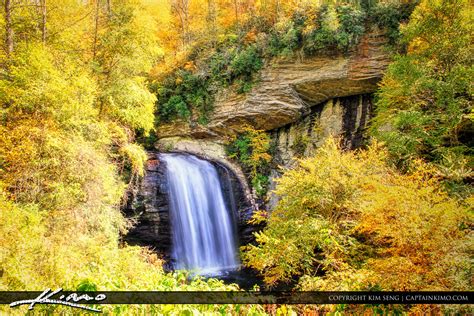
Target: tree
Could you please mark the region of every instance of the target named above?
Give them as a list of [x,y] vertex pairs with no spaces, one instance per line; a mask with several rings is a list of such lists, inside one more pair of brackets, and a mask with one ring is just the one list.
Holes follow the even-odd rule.
[[47,0],[40,0],[40,2],[39,6],[41,9],[41,38],[43,43],[46,43],[47,33]]
[[191,42],[191,35],[189,27],[190,22],[189,3],[190,0],[172,0],[171,2],[172,14],[176,17],[178,26],[181,31],[180,34],[182,45],[182,50],[185,50]]
[[378,96],[377,107],[372,134],[387,143],[388,148],[398,166],[406,170],[410,168],[410,163],[413,159],[422,158],[438,166],[440,172],[445,178],[452,189],[462,195],[470,189],[462,184],[473,177],[469,167],[472,162],[473,119],[472,114],[472,78],[474,74],[472,59],[472,38],[473,26],[469,1],[459,0],[452,1],[439,0],[435,1],[422,1],[413,13],[409,23],[403,31],[404,41],[408,46],[407,56],[398,56],[395,62],[390,65],[383,79]]
[[209,36],[211,43],[215,46],[217,38],[218,33],[217,18],[217,5],[215,0],[207,0],[207,9],[206,20],[209,26]]
[[143,72],[150,68],[160,52],[153,34],[148,31],[154,28],[152,19],[143,12],[134,2],[123,1],[115,4],[110,15],[103,16],[102,26],[95,30],[93,52],[95,56],[93,60],[94,73],[97,77],[100,86],[97,104],[100,117],[108,117],[119,120],[125,126],[131,129],[143,129],[147,132],[153,128],[153,115],[155,98],[147,89]]
[[11,0],[5,0],[4,4],[4,8],[5,30],[6,34],[5,37],[5,50],[8,57],[12,54],[14,47],[13,31],[12,22],[12,7]]

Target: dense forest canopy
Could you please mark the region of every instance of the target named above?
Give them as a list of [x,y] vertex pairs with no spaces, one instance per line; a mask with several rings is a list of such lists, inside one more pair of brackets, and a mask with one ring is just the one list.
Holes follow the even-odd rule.
[[[158,99],[158,121],[166,123],[177,119],[192,120],[205,125],[213,108],[215,94],[222,89],[231,88],[242,94],[250,91],[257,81],[259,71],[273,60],[289,59],[298,60],[320,54],[346,53],[358,43],[364,33],[373,27],[384,29],[392,45],[396,45],[399,34],[399,25],[407,20],[414,4],[410,2],[343,2],[339,3],[303,1],[288,2],[284,1],[235,1],[231,4],[209,1],[207,14],[195,13],[194,20],[171,20],[171,24],[175,29],[182,30],[171,43],[182,43],[179,47],[165,48],[164,60],[152,72],[152,90],[156,92]],[[195,28],[193,33],[183,26],[199,21],[199,16],[206,17],[209,28]],[[227,12],[225,8],[231,8],[234,4],[234,12]],[[193,8],[189,5],[189,13],[193,12]],[[166,32],[167,37],[174,33]],[[179,1],[176,3],[187,3],[187,1]]]
[[[473,128],[472,88],[473,24],[472,9],[468,0],[377,1],[235,0],[3,0],[1,17],[0,88],[0,290],[35,290],[58,287],[74,290],[234,290],[239,288],[216,280],[187,280],[185,273],[164,273],[162,260],[150,250],[121,243],[120,238],[133,224],[119,211],[133,183],[142,176],[147,155],[143,147],[155,138],[155,125],[183,119],[205,125],[213,108],[214,96],[220,89],[232,89],[244,95],[257,83],[256,75],[273,60],[294,60],[319,54],[347,53],[371,26],[384,30],[390,40],[387,49],[395,55],[376,93],[376,112],[365,149],[346,153],[332,137],[314,156],[300,160],[296,168],[286,171],[274,192],[281,198],[273,213],[258,212],[252,222],[266,222],[266,228],[256,235],[257,242],[242,248],[243,263],[257,270],[269,287],[286,282],[301,290],[472,290]],[[265,171],[272,158],[269,135],[249,128],[228,145],[228,155],[252,175],[251,182],[264,195]],[[170,313],[178,310],[215,314],[266,313],[264,306],[211,305],[195,306],[107,306],[103,310],[118,313]],[[397,313],[405,306],[373,307]],[[55,306],[43,306],[45,311],[60,310]],[[465,307],[451,307],[465,313]]]

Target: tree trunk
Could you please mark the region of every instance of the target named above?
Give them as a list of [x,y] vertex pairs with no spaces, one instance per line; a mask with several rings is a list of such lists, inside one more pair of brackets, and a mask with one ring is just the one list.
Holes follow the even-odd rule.
[[5,48],[7,56],[9,56],[13,53],[14,47],[14,41],[13,36],[14,34],[12,26],[11,15],[12,6],[11,4],[11,0],[5,0],[4,6],[5,20],[5,29],[6,33],[5,40]]
[[240,24],[239,26],[239,0],[234,0],[235,19],[237,27],[239,28]]
[[93,48],[93,60],[95,60],[96,59],[97,51],[98,31],[99,25],[99,17],[100,9],[99,11],[100,4],[100,0],[95,0],[95,6],[96,4],[95,11],[95,24],[94,29]]
[[42,19],[41,23],[42,41],[44,45],[46,43],[47,35],[47,24],[46,26],[47,20],[47,0],[41,0],[41,13]]
[[111,16],[112,14],[112,0],[108,0],[106,1],[107,11],[108,15]]
[[281,13],[280,1],[278,0],[276,0],[276,18],[275,23],[279,21]]
[[207,0],[208,7],[206,20],[209,26],[209,32],[210,40],[213,46],[214,48],[217,42],[217,33],[218,33],[216,21],[217,16],[217,12],[215,0]]
[[185,50],[190,42],[191,39],[189,27],[189,0],[174,0],[171,2],[172,10],[173,14],[179,18],[179,26],[181,29],[181,34],[182,50]]
[[185,7],[184,11],[185,21],[185,32],[186,42],[186,46],[190,44],[191,40],[191,36],[189,24],[189,2],[190,1],[186,0],[184,2]]

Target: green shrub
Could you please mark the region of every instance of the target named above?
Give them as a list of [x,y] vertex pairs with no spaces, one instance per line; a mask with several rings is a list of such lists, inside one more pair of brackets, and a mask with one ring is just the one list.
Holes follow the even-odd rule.
[[212,55],[209,59],[208,63],[209,67],[209,71],[214,82],[217,88],[222,86],[223,87],[227,87],[231,82],[231,75],[230,70],[228,66],[231,62],[235,54],[235,50],[222,50],[224,51],[219,51]]
[[336,41],[339,49],[343,50],[347,50],[352,46],[358,43],[359,39],[363,34],[365,30],[364,25],[365,18],[365,14],[363,11],[355,9],[349,6],[337,6],[337,12],[340,25],[337,31],[336,37]]
[[191,113],[186,103],[180,95],[174,95],[168,99],[168,101],[163,104],[159,109],[161,117],[166,121],[171,120],[177,118],[188,118],[191,114]]
[[265,195],[268,183],[268,177],[264,175],[268,172],[268,165],[271,160],[270,152],[270,136],[261,130],[256,130],[247,126],[243,132],[226,145],[226,152],[229,157],[235,159],[244,167],[244,171],[249,174],[252,186],[259,197]]
[[269,185],[269,180],[268,176],[258,173],[252,178],[251,182],[252,186],[255,190],[256,194],[261,197],[265,195],[267,191],[268,183]]
[[213,97],[209,92],[208,85],[209,83],[206,77],[198,76],[187,70],[179,69],[164,80],[157,89],[158,95],[158,113],[162,121],[167,122],[171,121],[177,118],[186,119],[190,117],[193,109],[197,110],[201,120],[205,120],[212,109]]
[[271,31],[269,36],[268,45],[268,55],[272,57],[282,56],[284,57],[288,57],[292,56],[295,50],[301,46],[302,34],[302,25],[297,25],[292,19],[282,25],[278,25],[274,27]]
[[318,11],[315,15],[316,19],[309,22],[310,31],[306,35],[304,41],[304,52],[308,55],[313,55],[324,50],[333,49],[337,49],[340,51],[346,51],[352,46],[357,43],[360,37],[365,30],[364,25],[365,16],[364,12],[350,6],[341,6],[337,7],[329,6],[325,6]]
[[230,66],[231,76],[231,80],[236,81],[238,87],[237,92],[244,93],[249,91],[254,80],[254,74],[258,72],[263,66],[263,61],[259,51],[255,45],[251,45],[239,51],[234,57],[231,62]]
[[371,7],[368,12],[368,16],[370,17],[370,21],[376,25],[380,28],[386,31],[389,39],[389,43],[392,45],[396,44],[400,38],[400,23],[407,21],[417,2],[416,0],[411,3],[407,4],[397,4],[379,2],[377,5]]

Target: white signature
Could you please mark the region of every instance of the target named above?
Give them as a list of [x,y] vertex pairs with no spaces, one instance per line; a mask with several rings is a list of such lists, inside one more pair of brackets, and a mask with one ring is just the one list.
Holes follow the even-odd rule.
[[47,289],[38,296],[37,298],[29,300],[23,300],[17,301],[10,303],[10,307],[15,307],[21,305],[29,304],[29,310],[32,310],[36,304],[50,304],[63,305],[86,310],[97,312],[101,312],[101,310],[90,307],[76,303],[82,300],[85,301],[101,301],[107,298],[105,294],[99,294],[94,297],[89,296],[88,294],[84,294],[79,296],[77,293],[73,293],[67,296],[63,295],[60,296],[59,299],[49,299],[63,290],[60,288],[52,292],[51,289]]

